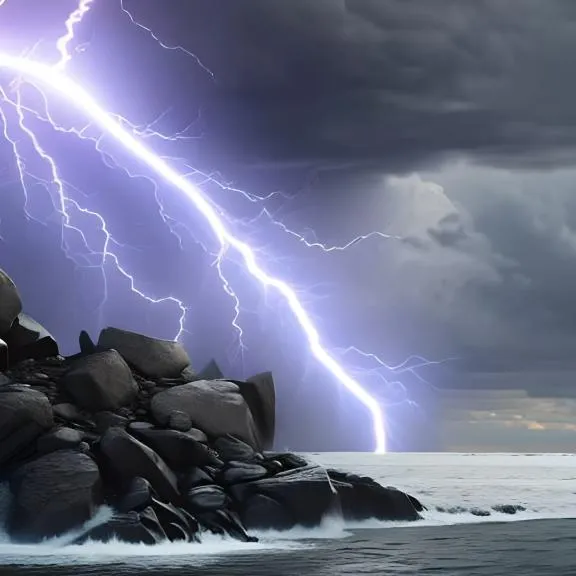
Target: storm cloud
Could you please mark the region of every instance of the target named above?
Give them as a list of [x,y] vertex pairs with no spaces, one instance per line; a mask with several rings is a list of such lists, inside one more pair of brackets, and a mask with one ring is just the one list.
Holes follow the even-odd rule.
[[[249,162],[300,162],[306,164],[354,162],[401,170],[463,152],[487,163],[512,163],[529,166],[570,162],[576,139],[574,102],[576,85],[571,73],[576,60],[576,6],[564,1],[434,0],[422,1],[388,0],[276,0],[194,1],[167,4],[178,17],[158,23],[158,32],[193,51],[215,73],[208,106],[203,110],[210,129],[207,139],[221,154],[224,147],[233,158]],[[153,24],[153,3],[128,0],[124,3],[146,22]]]
[[[396,364],[413,354],[447,361],[423,371],[427,382],[401,375],[409,393],[424,410],[389,411],[401,449],[498,449],[563,449],[572,442],[576,412],[573,399],[576,395],[576,86],[572,73],[576,59],[576,3],[559,0],[175,0],[124,0],[122,4],[142,26],[135,26],[117,2],[98,2],[78,31],[72,72],[112,108],[142,126],[157,118],[153,126],[165,132],[178,132],[189,124],[186,141],[157,143],[159,152],[221,176],[236,186],[270,198],[264,206],[287,227],[313,241],[337,246],[376,230],[391,237],[373,235],[343,252],[312,249],[258,215],[262,204],[245,202],[214,187],[207,192],[235,218],[245,217],[255,225],[238,227],[265,248],[266,265],[297,283],[328,345],[338,350],[354,345]],[[154,191],[148,181],[126,180],[123,171],[103,171],[99,158],[86,155],[71,176],[79,190],[115,190],[114,203],[105,203],[106,194],[87,194],[127,246],[139,246],[126,256],[147,287],[196,299],[199,292],[220,293],[200,246],[194,259],[177,248],[174,236],[158,223]],[[20,191],[16,192],[2,231],[11,247],[4,253],[33,313],[41,314],[57,336],[100,325],[90,290],[77,289],[82,282],[61,255],[56,232],[41,243],[53,256],[35,253],[40,232],[19,215]],[[309,409],[309,427],[287,435],[287,444],[311,447],[308,439],[320,429],[313,403],[326,391],[309,383],[293,358],[305,358],[302,344],[281,333],[285,385],[283,404],[298,399],[298,406],[279,415],[285,422]],[[129,326],[170,334],[169,318],[148,318],[149,309],[120,295],[125,287],[118,285],[107,304]],[[226,350],[230,303],[223,293],[219,323],[213,318],[214,302],[204,308],[211,328],[193,341],[203,351]],[[52,23],[30,22],[30,33],[10,36],[9,44],[16,52],[31,48],[40,36],[57,37],[65,7]],[[45,301],[79,302],[64,326],[35,293],[38,281],[51,288]],[[35,2],[7,3],[5,17],[10,30],[16,30]],[[270,362],[269,348],[259,340],[251,347],[254,370]],[[59,276],[70,278],[69,295],[54,283]],[[360,445],[345,432],[336,447]],[[38,53],[53,56],[49,43],[40,43]],[[432,439],[441,421],[444,428],[436,445]],[[419,419],[426,430],[409,435]],[[170,49],[161,49],[146,27]],[[278,324],[273,313],[266,327]],[[30,268],[39,277],[29,282]]]
[[[192,33],[173,25],[166,33],[193,51],[214,71],[215,83],[205,89],[211,96],[203,117],[207,125],[204,153],[207,160],[225,159],[236,175],[250,174],[247,181],[287,184],[287,171],[310,167],[315,175],[286,211],[288,222],[300,229],[314,229],[320,238],[337,241],[376,229],[401,236],[402,240],[366,245],[332,264],[342,291],[339,319],[352,340],[395,360],[415,350],[436,358],[455,357],[433,380],[439,387],[493,390],[514,389],[531,397],[576,395],[576,83],[571,72],[576,62],[576,5],[570,2],[529,0],[401,0],[238,0],[234,3],[220,1],[186,3]],[[547,444],[534,425],[529,436],[541,447]],[[146,18],[145,3],[125,2]],[[505,425],[517,435],[523,427]],[[203,14],[201,24],[191,14]],[[574,434],[567,425],[562,434]]]

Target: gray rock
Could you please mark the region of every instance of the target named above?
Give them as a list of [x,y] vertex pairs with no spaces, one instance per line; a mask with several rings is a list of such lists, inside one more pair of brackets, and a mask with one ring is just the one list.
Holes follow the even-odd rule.
[[6,334],[19,314],[22,310],[22,303],[17,289],[13,281],[4,271],[0,269],[0,336]]
[[176,410],[171,412],[169,416],[168,427],[175,430],[183,432],[188,432],[192,427],[192,422],[189,415],[187,413],[180,411]]
[[199,442],[204,443],[208,443],[208,438],[204,432],[203,431],[196,428],[192,428],[186,432],[186,434],[194,439]]
[[[318,466],[309,466],[252,482],[233,485],[230,490],[240,507],[242,519],[249,529],[263,529],[272,528],[282,530],[289,529],[297,525],[310,527],[319,525],[327,514],[338,510],[338,501],[337,496],[334,492],[326,470]],[[267,506],[271,508],[270,516],[261,512],[257,514],[253,507],[257,504],[252,500],[257,494],[266,496],[267,500],[257,499],[258,507]],[[267,519],[264,525],[255,525],[256,518]],[[272,515],[273,510],[279,510],[278,506],[282,506],[283,512]],[[290,523],[286,524],[289,518]]]
[[239,384],[240,392],[249,406],[256,424],[261,448],[264,450],[272,448],[274,443],[275,431],[275,410],[276,398],[274,381],[271,372],[264,372],[251,377],[245,382]]
[[[295,454],[289,453],[266,452],[267,461],[263,465],[268,465],[269,463],[278,463],[283,471],[294,470],[301,468],[305,468],[311,464],[311,463],[304,458]],[[272,465],[276,469],[276,464]]]
[[108,467],[112,472],[120,488],[128,486],[134,478],[139,476],[147,480],[160,498],[169,501],[175,501],[179,495],[176,477],[162,458],[153,450],[120,428],[110,428],[102,437],[100,443],[100,450],[106,461]]
[[230,461],[251,462],[255,460],[257,455],[255,451],[251,446],[239,439],[231,435],[227,435],[216,439],[213,445],[221,458],[225,461]]
[[151,503],[152,493],[152,489],[149,482],[145,478],[139,477],[135,477],[130,484],[130,486],[127,492],[119,503],[117,507],[120,512],[140,511],[147,507]]
[[248,530],[289,529],[297,524],[297,521],[288,509],[279,502],[269,496],[257,493],[249,497],[243,504],[242,519],[245,525]]
[[261,479],[268,475],[268,470],[259,464],[251,464],[243,462],[229,462],[228,466],[223,471],[220,477],[222,482],[225,484],[231,485],[245,482],[249,482]]
[[88,456],[75,451],[60,450],[43,456],[20,467],[10,479],[10,487],[15,499],[8,520],[8,533],[15,539],[21,541],[35,542],[47,537],[56,536],[78,527],[91,518],[102,501],[100,491],[100,476],[98,468],[94,461]]
[[125,428],[128,424],[128,419],[124,417],[109,411],[102,411],[95,414],[94,419],[96,427],[97,432],[101,434],[105,433],[109,428],[114,427],[118,427]]
[[119,353],[114,350],[109,350],[77,359],[70,370],[65,374],[61,381],[62,385],[75,400],[77,405],[92,412],[96,412],[104,410],[114,410],[131,403],[137,395],[138,388],[130,369]]
[[139,513],[139,517],[142,524],[157,537],[161,541],[165,541],[169,539],[163,529],[154,509],[150,506],[143,510]]
[[206,485],[189,489],[186,494],[186,500],[193,510],[204,511],[221,509],[226,507],[229,503],[229,498],[225,492],[219,486],[213,485]]
[[186,491],[191,488],[203,485],[214,485],[214,478],[201,468],[195,467],[183,474],[179,482],[179,486],[181,486],[182,490]]
[[129,428],[129,432],[135,434],[139,431],[144,430],[155,429],[155,427],[153,423],[142,421],[134,421],[129,423],[128,428]]
[[7,385],[0,387],[0,469],[34,442],[44,432],[52,428],[53,424],[53,413],[48,399],[45,395],[26,387]]
[[151,403],[151,411],[156,421],[165,427],[169,422],[170,414],[175,410],[180,410],[188,414],[194,425],[204,431],[209,436],[218,437],[230,434],[238,437],[247,442],[252,446],[258,446],[255,426],[250,409],[241,395],[238,386],[226,381],[214,381],[200,380],[164,390],[153,397]]
[[3,337],[8,346],[11,366],[27,359],[41,359],[58,356],[59,352],[58,345],[52,336],[42,325],[26,314],[20,313],[12,325],[9,331]]
[[52,407],[54,415],[62,419],[72,422],[76,422],[80,423],[84,421],[85,418],[80,411],[76,405],[69,403],[59,403]]
[[64,427],[59,427],[41,436],[37,441],[37,451],[42,454],[47,454],[59,450],[66,449],[70,450],[78,447],[83,439],[83,435],[81,431],[72,428]]
[[196,511],[196,516],[200,524],[204,529],[220,535],[227,535],[243,542],[257,542],[258,538],[248,535],[238,515],[229,509],[217,509],[213,510]]
[[137,371],[150,378],[173,377],[179,377],[183,370],[190,365],[190,360],[182,345],[177,342],[153,338],[136,333],[109,327],[101,331],[98,342],[99,347],[117,350],[128,363],[135,367]]
[[131,426],[130,429],[134,436],[154,450],[174,471],[183,472],[193,467],[199,466],[212,465],[217,467],[224,465],[212,452],[207,446],[197,441],[186,433],[171,430],[157,429],[135,428]]
[[162,502],[152,497],[152,502],[151,506],[154,510],[161,525],[164,529],[168,537],[172,541],[191,541],[198,530],[198,526],[196,522],[189,522],[189,516],[171,504]]
[[91,354],[96,351],[96,347],[92,340],[90,336],[86,331],[82,330],[79,336],[79,346],[82,354]]
[[393,487],[385,487],[370,478],[333,470],[327,470],[335,489],[338,494],[339,506],[343,519],[350,521],[358,521],[372,519],[387,521],[413,521],[421,518],[419,512],[424,509],[421,503],[415,498]]

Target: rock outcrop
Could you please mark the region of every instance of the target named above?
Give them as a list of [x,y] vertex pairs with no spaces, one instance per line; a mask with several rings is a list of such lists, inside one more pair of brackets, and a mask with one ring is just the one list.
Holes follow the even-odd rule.
[[161,425],[167,425],[173,412],[178,410],[188,414],[194,426],[201,429],[210,437],[215,438],[228,434],[233,434],[246,441],[253,446],[259,446],[254,418],[247,403],[244,399],[237,384],[222,380],[200,380],[193,382],[168,388],[154,396],[151,403],[152,414],[157,422]]
[[143,335],[111,327],[109,327],[101,331],[98,341],[98,347],[105,349],[116,349],[126,361],[143,375],[152,378],[178,378],[191,363],[188,355],[180,343],[172,341],[154,339]]
[[9,278],[0,272],[0,481],[7,481],[13,496],[6,524],[10,537],[23,542],[35,542],[73,530],[80,530],[103,504],[114,511],[107,521],[80,534],[76,541],[120,539],[149,545],[165,541],[200,541],[206,532],[231,536],[243,541],[256,540],[248,531],[258,529],[289,529],[297,525],[315,526],[328,514],[341,514],[345,519],[418,520],[423,507],[415,498],[398,490],[382,486],[369,478],[322,468],[295,454],[267,452],[273,446],[275,422],[275,388],[271,373],[263,373],[243,381],[226,381],[214,361],[197,375],[181,345],[109,327],[102,331],[96,345],[85,331],[79,336],[80,352],[66,359],[58,354],[58,345],[44,328],[22,312],[17,290]]
[[22,304],[19,293],[13,281],[5,272],[0,269],[0,337],[3,337],[9,330],[15,320],[22,310]]
[[14,499],[8,522],[9,533],[15,538],[29,541],[57,535],[79,527],[93,516],[97,506],[102,503],[100,492],[100,475],[98,466],[91,457],[76,451],[58,450],[28,462],[18,469],[10,478],[10,486]]

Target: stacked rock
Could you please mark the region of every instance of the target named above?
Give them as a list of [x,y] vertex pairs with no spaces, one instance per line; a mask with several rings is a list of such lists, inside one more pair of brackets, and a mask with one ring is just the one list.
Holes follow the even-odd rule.
[[85,331],[79,335],[80,353],[65,358],[59,355],[58,345],[47,330],[23,312],[20,297],[12,280],[0,269],[0,481],[8,483],[12,499],[5,527],[13,540],[33,542],[82,528],[104,504],[114,510],[108,521],[85,531],[76,541],[119,539],[130,542],[152,544],[167,540],[200,541],[203,533],[210,532],[252,542],[250,531],[318,525],[327,514],[336,513],[347,519],[418,520],[423,507],[416,499],[396,489],[382,486],[369,478],[322,468],[295,454],[272,452],[275,427],[275,390],[272,375],[268,372],[240,381],[225,379],[214,360],[203,370],[195,373],[183,345],[111,327],[102,330],[96,344]]

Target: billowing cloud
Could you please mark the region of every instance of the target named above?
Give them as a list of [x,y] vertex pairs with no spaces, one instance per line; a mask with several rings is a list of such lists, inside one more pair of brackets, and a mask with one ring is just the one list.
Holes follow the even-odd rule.
[[571,74],[576,46],[576,6],[562,0],[524,0],[520,4],[491,0],[430,0],[422,3],[393,0],[292,0],[286,3],[263,0],[192,2],[165,6],[178,13],[176,18],[154,21],[153,2],[134,0],[125,2],[143,19],[156,24],[159,33],[194,51],[213,70],[216,81],[205,89],[211,94],[202,114],[210,127],[204,143],[216,153],[227,152],[232,159],[255,163],[294,162],[306,164],[358,162],[398,170],[414,168],[415,164],[465,152],[489,163],[528,166],[570,162],[576,139],[574,103],[576,86]]

